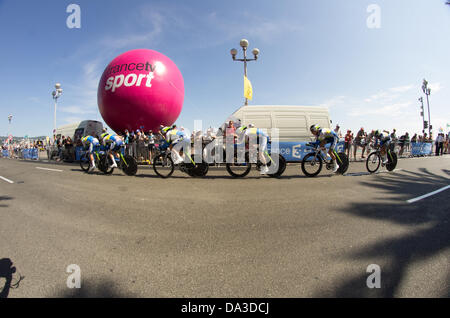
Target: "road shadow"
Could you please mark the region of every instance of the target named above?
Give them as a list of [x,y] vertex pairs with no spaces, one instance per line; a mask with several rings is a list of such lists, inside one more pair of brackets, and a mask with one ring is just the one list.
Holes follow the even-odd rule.
[[[0,202],[3,201],[8,201],[13,199],[13,197],[7,196],[0,196]],[[7,207],[10,205],[4,204],[0,204],[0,207]]]
[[104,278],[97,283],[83,279],[81,284],[81,288],[75,288],[71,289],[67,288],[63,289],[54,296],[50,296],[53,298],[133,298],[137,296],[129,292],[125,291],[118,287],[116,283],[112,280]]
[[[449,252],[450,244],[450,209],[449,190],[408,205],[407,200],[433,191],[450,184],[450,180],[444,176],[434,174],[423,167],[418,171],[403,171],[403,174],[374,176],[373,180],[359,182],[364,186],[376,189],[377,193],[396,194],[396,202],[388,203],[380,198],[380,203],[352,203],[340,212],[354,216],[407,226],[412,230],[402,236],[375,241],[370,244],[337,257],[343,261],[367,259],[367,264],[377,264],[381,266],[381,289],[369,289],[365,283],[370,273],[366,273],[365,268],[358,273],[333,283],[333,291],[318,290],[315,297],[397,297],[401,286],[412,265],[426,261],[433,257]],[[445,277],[444,290],[439,290],[440,297],[450,297],[450,271],[439,276]],[[449,174],[449,170],[442,170],[445,174]]]
[[16,274],[17,270],[10,258],[2,258],[0,261],[0,281],[5,280],[4,284],[0,284],[0,299],[9,297],[8,296],[11,288],[15,289],[19,287],[20,283],[25,277],[18,274]]

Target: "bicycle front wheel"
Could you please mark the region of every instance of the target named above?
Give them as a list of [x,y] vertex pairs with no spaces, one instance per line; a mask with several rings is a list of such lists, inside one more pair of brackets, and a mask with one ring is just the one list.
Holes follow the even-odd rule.
[[106,154],[99,154],[99,156],[98,169],[105,174],[107,174],[108,175],[113,173],[114,169],[114,168],[111,167],[112,161],[110,157]]
[[302,161],[301,168],[304,174],[308,177],[313,177],[317,176],[320,172],[323,164],[321,158],[314,153],[310,153],[306,155],[305,156]]
[[226,169],[229,174],[235,178],[244,177],[250,172],[251,168],[251,164],[249,161],[249,156],[247,152],[245,155],[245,162],[238,162],[236,155],[234,158],[234,162],[232,163],[227,163],[226,165]]
[[167,157],[164,153],[162,154],[157,154],[153,159],[153,169],[158,176],[162,178],[167,178],[171,176],[174,171],[174,164],[172,158],[168,154]]
[[89,155],[86,153],[85,153],[81,156],[80,161],[80,166],[83,171],[87,172],[89,170],[90,164]]
[[366,167],[369,173],[374,173],[379,169],[381,162],[381,158],[377,152],[372,152],[368,157],[366,161]]

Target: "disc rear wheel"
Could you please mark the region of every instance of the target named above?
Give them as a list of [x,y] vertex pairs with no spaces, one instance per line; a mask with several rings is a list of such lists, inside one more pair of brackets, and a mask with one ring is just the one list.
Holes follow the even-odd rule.
[[338,157],[337,160],[339,165],[339,169],[336,171],[340,174],[344,174],[348,169],[349,165],[349,161],[347,156],[345,153],[341,152],[342,153],[338,153]]
[[396,168],[397,162],[397,154],[395,152],[391,151],[388,155],[388,163],[386,164],[386,168],[388,171],[392,171]]
[[[281,176],[284,172],[287,166],[285,158],[282,155],[278,154],[272,154],[271,156],[274,161],[275,167],[272,167],[272,161],[269,161],[268,166],[270,171],[275,168],[276,169],[274,173],[268,174],[268,176],[277,178]],[[278,158],[278,162],[275,160],[274,159],[276,155]]]
[[125,155],[123,159],[121,157],[121,160],[125,159],[124,160],[126,161],[122,161],[122,165],[122,169],[126,175],[130,176],[134,176],[137,172],[137,170],[138,168],[136,159],[129,155]]

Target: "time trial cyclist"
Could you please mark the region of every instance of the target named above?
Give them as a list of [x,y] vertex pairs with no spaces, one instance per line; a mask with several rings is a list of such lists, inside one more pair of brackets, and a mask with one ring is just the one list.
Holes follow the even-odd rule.
[[390,144],[391,140],[391,138],[389,132],[383,131],[387,133],[383,135],[383,132],[379,130],[375,130],[374,134],[375,140],[375,148],[378,144],[378,140],[380,143],[380,153],[383,159],[383,164],[386,164],[388,161],[387,155],[387,151],[386,151]]
[[95,168],[95,163],[93,153],[96,146],[97,148],[100,144],[98,139],[92,136],[88,135],[89,136],[82,137],[81,141],[83,145],[84,151],[88,151],[90,160],[90,166],[88,171],[90,172],[94,170]]
[[267,152],[267,145],[269,140],[269,136],[264,132],[260,129],[256,128],[252,123],[248,125],[244,125],[235,130],[237,135],[238,135],[240,142],[245,138],[244,142],[251,139],[258,140],[259,150],[258,156],[260,160],[263,165],[260,171],[261,174],[266,174],[270,171],[267,165],[266,157],[264,155],[265,152]]
[[325,150],[325,145],[330,144],[329,148],[328,153],[332,159],[333,163],[333,172],[336,172],[339,168],[336,158],[334,154],[334,149],[339,139],[338,135],[332,130],[327,128],[322,128],[318,125],[310,125],[310,130],[313,135],[316,136],[316,141],[323,150]]
[[179,150],[181,149],[185,149],[188,156],[190,152],[191,143],[190,138],[183,130],[178,130],[176,125],[173,125],[171,129],[166,133],[166,141],[170,144],[170,148],[172,157],[174,164],[179,164],[184,161],[180,155]]
[[119,157],[117,153],[119,150],[120,152],[121,146],[125,144],[124,143],[121,137],[117,135],[113,134],[109,134],[105,132],[101,136],[102,143],[106,148],[108,152],[108,154],[112,161],[110,168],[116,168],[117,164],[114,157]]

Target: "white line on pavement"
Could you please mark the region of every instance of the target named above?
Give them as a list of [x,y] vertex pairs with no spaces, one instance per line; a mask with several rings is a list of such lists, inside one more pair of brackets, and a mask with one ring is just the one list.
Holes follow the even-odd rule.
[[[371,175],[371,173],[367,172],[357,172],[355,173],[345,173],[344,176],[358,176]],[[392,170],[394,171],[378,171],[375,173],[374,173],[375,175],[385,173],[396,172],[404,170],[401,168],[397,169]]]
[[0,180],[1,179],[11,184],[15,183],[14,182],[4,177],[0,176]]
[[36,169],[45,170],[51,171],[62,172],[63,170],[56,169],[44,168],[40,167],[36,167]]
[[415,198],[406,201],[409,203],[413,203],[428,197],[434,195],[443,191],[450,188],[450,185],[449,185],[442,188],[432,192]]

